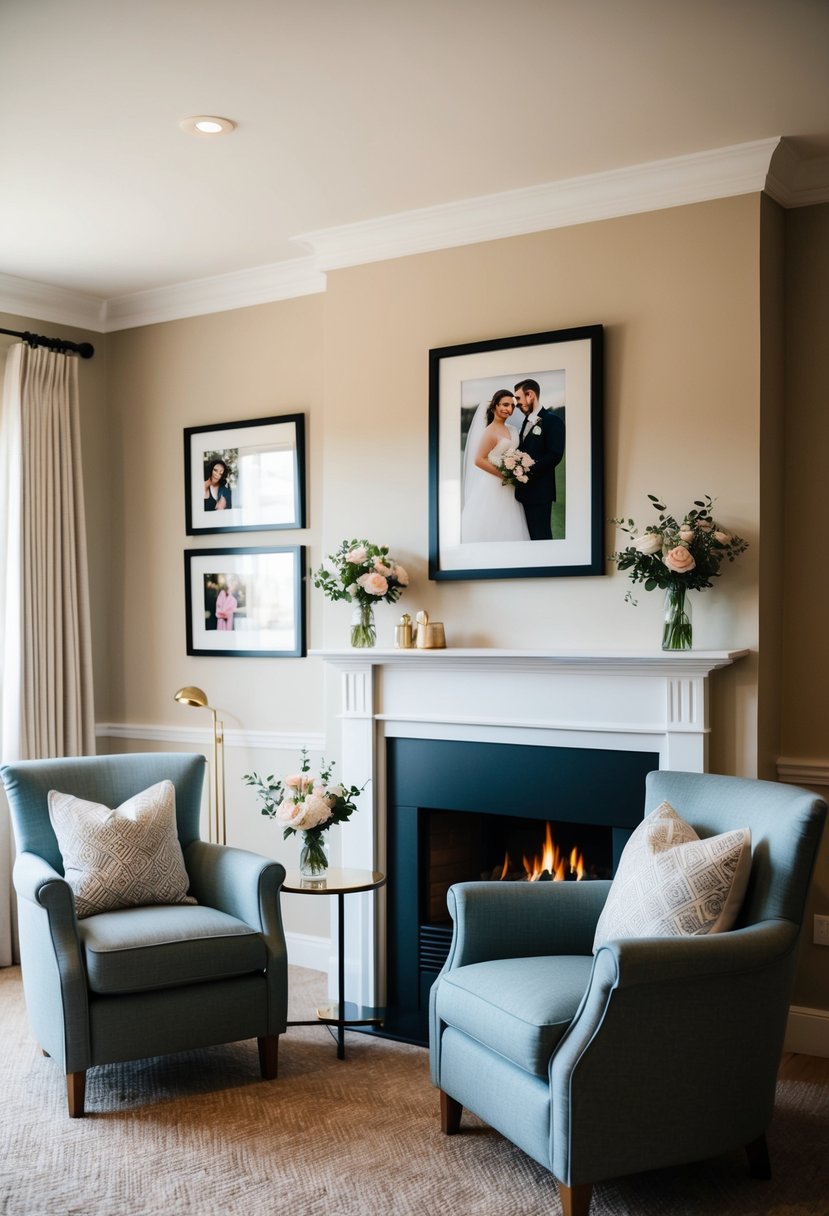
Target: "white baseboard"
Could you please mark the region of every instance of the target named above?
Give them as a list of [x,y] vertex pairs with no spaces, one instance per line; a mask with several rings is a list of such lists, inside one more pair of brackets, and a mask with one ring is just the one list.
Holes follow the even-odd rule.
[[331,955],[331,942],[329,938],[296,933],[285,933],[289,965],[297,966],[327,973],[329,969],[329,962]]
[[829,1011],[792,1006],[790,1008],[784,1045],[786,1051],[829,1058]]

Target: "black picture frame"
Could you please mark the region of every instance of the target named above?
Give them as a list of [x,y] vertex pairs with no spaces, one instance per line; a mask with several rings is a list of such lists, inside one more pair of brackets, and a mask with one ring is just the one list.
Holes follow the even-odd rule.
[[[186,531],[189,535],[305,528],[306,523],[305,462],[305,416],[300,413],[184,428],[185,509]],[[211,493],[205,491],[211,468],[219,466],[225,467],[224,481]]]
[[[604,528],[603,411],[603,325],[593,325],[435,348],[429,351],[429,578],[434,581],[598,575],[606,573],[603,549]],[[555,470],[556,501],[552,509],[553,539],[490,539],[479,536],[482,514],[475,519],[476,500],[471,497],[474,474],[467,473],[467,492],[464,500],[464,466],[466,434],[479,406],[478,419],[496,389],[514,390],[515,384],[529,377],[540,384],[540,405],[561,420],[544,424],[564,435],[564,456]],[[492,480],[498,494],[514,496],[514,490]],[[504,501],[505,513],[512,513],[517,503]]]
[[[187,654],[193,656],[298,658],[306,655],[306,550],[303,546],[187,549],[184,554]],[[234,605],[222,599],[222,592],[233,597]],[[230,613],[230,628],[226,623]]]

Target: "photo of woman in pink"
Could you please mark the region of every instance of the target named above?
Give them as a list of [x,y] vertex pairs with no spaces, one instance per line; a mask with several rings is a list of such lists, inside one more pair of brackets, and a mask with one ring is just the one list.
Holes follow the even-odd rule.
[[234,615],[239,606],[238,598],[239,580],[234,574],[226,577],[226,585],[222,586],[216,599],[215,611],[217,631],[232,631],[234,627]]

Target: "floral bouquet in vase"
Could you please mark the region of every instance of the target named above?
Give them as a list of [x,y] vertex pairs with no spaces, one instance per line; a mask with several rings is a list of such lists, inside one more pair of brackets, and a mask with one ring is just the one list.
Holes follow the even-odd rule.
[[[714,520],[711,511],[714,501],[709,497],[695,501],[680,523],[654,495],[647,495],[658,515],[658,523],[647,526],[641,534],[632,519],[615,519],[610,521],[630,536],[630,544],[609,557],[634,581],[642,583],[647,592],[659,588],[665,590],[665,616],[663,629],[662,648],[666,650],[684,650],[692,647],[692,628],[687,591],[713,587],[712,579],[720,575],[720,566],[724,561],[733,562],[748,546],[746,541],[728,531]],[[629,588],[625,598],[632,603],[636,603]]]
[[388,546],[372,544],[365,540],[342,541],[337,551],[329,556],[333,571],[323,566],[313,573],[314,586],[321,589],[329,599],[350,601],[355,604],[351,633],[351,644],[355,647],[369,647],[375,645],[376,635],[373,612],[375,604],[380,601],[394,603],[400,598],[409,581],[407,572],[389,553]]
[[493,461],[491,452],[487,458],[501,474],[502,484],[512,486],[528,483],[528,471],[536,463],[529,454],[514,447],[510,447],[502,452]]
[[303,749],[301,768],[299,772],[277,780],[271,775],[263,779],[255,772],[244,775],[243,781],[256,789],[262,804],[262,814],[284,825],[283,838],[299,833],[304,838],[300,858],[300,870],[303,875],[316,878],[323,878],[328,868],[323,833],[331,827],[346,822],[357,808],[355,800],[365,787],[347,787],[332,781],[333,762],[326,765],[322,759],[319,776],[312,774],[307,749]]

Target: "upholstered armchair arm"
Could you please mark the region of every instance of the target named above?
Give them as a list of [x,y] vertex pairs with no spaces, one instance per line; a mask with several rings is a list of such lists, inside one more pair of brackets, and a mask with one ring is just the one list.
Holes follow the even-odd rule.
[[591,980],[579,1011],[549,1065],[553,1107],[558,1112],[552,1131],[553,1172],[568,1186],[722,1152],[722,1144],[746,1145],[764,1133],[772,1114],[776,1073],[785,1030],[790,979],[796,956],[797,928],[790,921],[774,920],[715,936],[609,942],[597,952]]
[[233,915],[263,934],[269,952],[268,981],[270,1012],[270,1033],[283,1033],[287,1017],[287,951],[281,915],[280,890],[285,877],[285,869],[280,863],[247,851],[197,840],[184,849],[185,863],[190,879],[190,892],[199,902]]
[[453,940],[444,970],[492,959],[568,954],[587,954],[591,952],[596,925],[611,885],[609,881],[598,880],[586,882],[552,882],[520,883],[472,882],[455,885],[449,890],[447,903],[454,922]]
[[19,928],[22,952],[25,958],[24,985],[30,1021],[41,1047],[59,1060],[67,1073],[84,1071],[91,1063],[86,975],[78,936],[73,893],[68,883],[49,863],[35,853],[23,852],[16,857],[13,875],[15,888],[19,897]]

